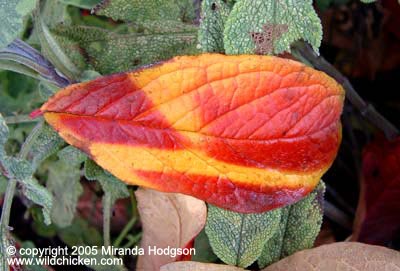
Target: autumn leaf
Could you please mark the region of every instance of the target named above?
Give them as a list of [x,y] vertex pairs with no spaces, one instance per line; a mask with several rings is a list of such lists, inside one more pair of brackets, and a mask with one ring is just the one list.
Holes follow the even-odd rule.
[[400,254],[399,252],[382,247],[353,242],[339,242],[334,244],[325,245],[315,248],[301,251],[278,262],[269,266],[261,271],[264,271],[322,271],[333,271],[342,270],[363,271],[400,270]]
[[138,185],[166,192],[177,192],[194,196],[220,207],[240,212],[262,212],[294,203],[312,191],[335,157],[341,139],[340,118],[344,96],[343,88],[327,75],[294,61],[270,56],[227,56],[215,54],[205,54],[198,56],[182,56],[154,66],[127,73],[121,73],[70,86],[58,92],[41,109],[47,122],[56,129],[67,142],[83,150],[99,165],[126,183]]
[[400,232],[400,215],[399,217],[400,203],[399,199],[400,191],[400,137],[390,142],[382,137],[380,137],[365,147],[363,155],[363,166],[362,170],[363,176],[361,186],[361,191],[354,230],[353,240],[380,245],[388,245],[388,242],[395,239],[396,234]]
[[141,245],[146,254],[139,256],[136,270],[144,270],[148,271],[155,270],[159,270],[162,265],[172,262],[178,259],[180,255],[175,256],[166,254],[158,255],[149,252],[149,248],[154,247],[160,249],[164,249],[169,247],[174,249],[185,248],[199,233],[203,228],[205,224],[207,210],[204,202],[189,196],[178,194],[157,192],[153,190],[140,188],[135,193],[138,204],[138,209],[141,219],[143,227],[143,235]]

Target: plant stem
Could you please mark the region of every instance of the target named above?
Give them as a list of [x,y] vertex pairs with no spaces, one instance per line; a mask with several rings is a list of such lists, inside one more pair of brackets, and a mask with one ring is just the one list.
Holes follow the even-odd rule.
[[15,124],[24,123],[37,122],[42,120],[39,118],[32,119],[29,115],[18,115],[14,116],[10,116],[4,117],[6,124]]
[[332,77],[342,85],[345,90],[346,94],[346,98],[359,110],[362,116],[363,116],[378,128],[384,132],[387,139],[392,140],[396,138],[399,134],[399,130],[390,122],[383,116],[370,104],[364,101],[361,97],[355,90],[347,78],[341,73],[332,65],[322,57],[317,55],[311,47],[308,44],[304,43],[301,45],[296,45],[295,50],[312,65],[316,68],[326,73]]
[[105,247],[109,247],[111,243],[110,238],[110,225],[111,211],[112,205],[111,194],[107,192],[105,192],[103,199],[103,233],[104,245]]
[[140,240],[142,236],[142,232],[141,232],[137,233],[138,234],[131,236],[133,235],[129,235],[127,236],[128,242],[122,247],[125,248],[129,248],[133,246],[135,244]]
[[[7,253],[4,253],[9,244],[8,236],[10,215],[13,199],[15,192],[17,181],[16,179],[10,179],[8,182],[5,194],[4,199],[0,221],[1,245],[2,245],[1,250],[3,252],[4,258],[2,264],[4,270],[8,270],[7,262],[6,260],[8,256]],[[35,126],[27,138],[22,146],[17,158],[22,159],[26,158],[33,144],[37,138],[43,125],[43,120]]]
[[351,218],[346,214],[331,203],[325,199],[324,204],[324,215],[328,218],[342,227],[347,230],[352,230],[352,225],[353,223]]
[[135,216],[133,216],[125,226],[117,238],[114,242],[113,244],[115,247],[119,247],[121,243],[125,237],[135,224],[137,220],[137,217]]

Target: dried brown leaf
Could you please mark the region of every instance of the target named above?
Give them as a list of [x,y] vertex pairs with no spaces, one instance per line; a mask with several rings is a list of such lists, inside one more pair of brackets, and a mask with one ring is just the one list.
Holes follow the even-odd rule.
[[400,252],[383,247],[354,242],[339,242],[334,244],[324,245],[319,247],[298,252],[262,270],[263,271],[322,271],[381,271],[396,271],[400,270]]
[[170,255],[154,255],[154,253],[149,253],[149,247],[153,248],[154,246],[159,249],[169,248],[176,249],[186,247],[203,228],[205,224],[207,208],[204,202],[195,198],[181,194],[169,193],[164,193],[148,189],[140,188],[135,192],[138,203],[138,208],[143,228],[143,235],[141,245],[145,252],[143,256],[139,256],[136,270],[140,271],[143,270],[148,271],[159,270],[162,265],[173,262],[178,258]]

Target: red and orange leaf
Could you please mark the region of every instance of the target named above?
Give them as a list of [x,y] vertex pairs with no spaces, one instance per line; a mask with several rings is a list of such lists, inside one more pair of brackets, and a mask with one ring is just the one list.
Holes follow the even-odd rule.
[[103,77],[89,82],[72,85],[60,91],[41,108],[48,123],[54,127],[67,142],[85,151],[100,165],[128,184],[134,184],[168,192],[178,192],[194,196],[221,207],[241,212],[260,212],[283,206],[299,200],[311,191],[331,164],[337,152],[341,137],[340,118],[345,92],[336,82],[325,74],[294,61],[268,56],[229,56],[214,54],[206,54],[198,56],[184,56],[140,70]]

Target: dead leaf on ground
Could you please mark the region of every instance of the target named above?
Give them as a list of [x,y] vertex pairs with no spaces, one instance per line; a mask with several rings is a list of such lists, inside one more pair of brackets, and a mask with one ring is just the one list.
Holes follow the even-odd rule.
[[315,248],[298,252],[262,270],[263,271],[321,271],[336,271],[340,270],[359,271],[400,271],[400,252],[383,247],[370,245],[354,242],[339,242],[333,244],[325,245]]
[[178,262],[167,264],[161,267],[159,271],[245,271],[245,269],[240,268],[233,266],[226,265],[220,264],[215,264],[205,263],[186,261],[188,262]]
[[169,247],[174,249],[186,247],[188,243],[192,241],[204,227],[206,220],[206,214],[207,210],[204,202],[189,196],[173,193],[163,193],[148,189],[140,188],[135,192],[138,203],[138,209],[141,219],[143,227],[143,235],[141,243],[141,247],[145,249],[145,254],[139,257],[136,270],[140,271],[143,270],[148,271],[159,270],[162,265],[176,261],[178,257],[172,257],[169,255],[154,255],[154,253],[149,254],[148,248],[154,246],[161,249]]
[[400,195],[400,137],[390,142],[381,136],[365,147],[363,154],[363,166],[362,170],[363,176],[361,184],[361,192],[354,225],[354,232],[352,240],[376,245],[389,245],[392,241],[396,239],[396,235],[400,232],[400,217],[399,215],[400,203],[399,199]]

